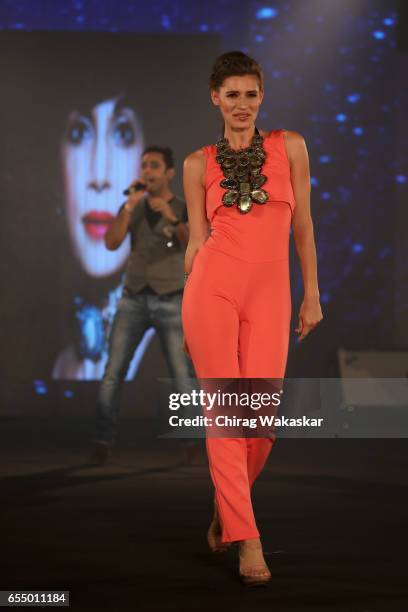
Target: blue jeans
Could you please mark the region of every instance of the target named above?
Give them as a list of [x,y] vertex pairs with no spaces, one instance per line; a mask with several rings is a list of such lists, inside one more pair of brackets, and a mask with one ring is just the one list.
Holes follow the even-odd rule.
[[113,444],[116,438],[119,409],[120,394],[132,357],[146,330],[150,327],[154,327],[158,335],[171,377],[182,387],[186,380],[195,376],[194,369],[190,361],[182,349],[182,338],[181,311],[182,293],[159,295],[152,293],[141,293],[132,295],[125,295],[119,300],[110,334],[108,359],[98,396],[97,405],[96,431],[95,441],[99,441]]

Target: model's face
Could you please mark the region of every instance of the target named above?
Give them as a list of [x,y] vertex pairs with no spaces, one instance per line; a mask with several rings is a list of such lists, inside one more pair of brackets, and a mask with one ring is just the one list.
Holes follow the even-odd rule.
[[62,158],[66,209],[69,231],[75,253],[86,272],[90,275],[100,277],[109,275],[119,270],[127,259],[129,247],[127,240],[117,251],[107,251],[103,239],[109,225],[124,200],[123,191],[139,175],[141,153],[144,147],[142,129],[133,110],[124,106],[120,106],[114,98],[94,106],[89,116],[74,111],[69,117],[65,136],[62,145]]
[[161,153],[154,152],[150,152],[143,155],[141,167],[141,179],[146,184],[148,192],[153,195],[162,193],[168,189],[170,180],[174,177],[174,169],[169,169],[167,168]]
[[225,125],[233,129],[247,129],[253,126],[256,120],[263,97],[263,91],[261,91],[258,79],[252,75],[247,75],[243,76],[234,76],[226,78],[218,91],[212,90],[211,97],[214,104],[219,107],[225,123]]

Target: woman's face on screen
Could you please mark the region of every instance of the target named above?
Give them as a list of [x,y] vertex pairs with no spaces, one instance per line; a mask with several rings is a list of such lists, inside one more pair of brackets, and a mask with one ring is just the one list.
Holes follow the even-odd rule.
[[127,240],[115,251],[107,251],[103,239],[110,223],[125,199],[122,192],[139,174],[141,156],[144,146],[141,126],[133,110],[123,105],[116,99],[109,99],[94,106],[89,114],[84,114],[76,110],[70,114],[62,146],[62,159],[65,201],[69,232],[75,253],[85,271],[91,276],[102,277],[117,272],[124,264],[129,252],[129,245]]

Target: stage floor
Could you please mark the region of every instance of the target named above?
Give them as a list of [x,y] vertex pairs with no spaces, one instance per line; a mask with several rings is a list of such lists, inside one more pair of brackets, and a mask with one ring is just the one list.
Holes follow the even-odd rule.
[[[408,609],[407,564],[407,497],[408,440],[278,440],[263,473],[255,485],[253,497],[256,514],[273,580],[266,589],[246,589],[237,581],[237,547],[222,555],[213,555],[207,550],[206,533],[212,509],[212,490],[201,440],[200,465],[185,465],[181,445],[174,440],[138,440],[134,448],[116,448],[109,465],[91,468],[86,462],[89,454],[85,441],[71,447],[55,448],[34,444],[29,448],[15,448],[9,436],[1,451],[1,590],[70,590],[72,610],[102,610],[118,612],[134,610],[240,610],[364,612],[403,612]],[[4,427],[0,438],[7,439]]]

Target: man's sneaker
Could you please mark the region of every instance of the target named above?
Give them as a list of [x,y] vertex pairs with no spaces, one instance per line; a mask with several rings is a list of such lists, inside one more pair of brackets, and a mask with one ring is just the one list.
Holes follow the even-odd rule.
[[110,457],[112,452],[112,448],[110,444],[106,442],[99,441],[95,443],[92,453],[89,458],[89,462],[93,465],[97,465],[101,466],[106,464]]

